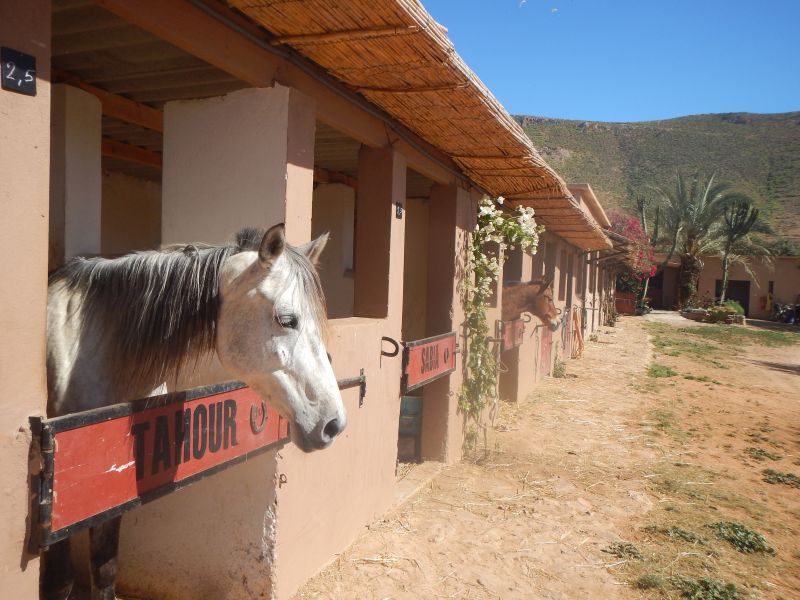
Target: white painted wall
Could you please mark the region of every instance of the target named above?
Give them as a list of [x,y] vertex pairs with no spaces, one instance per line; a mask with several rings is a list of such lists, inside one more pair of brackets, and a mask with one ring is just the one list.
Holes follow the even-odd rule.
[[75,256],[101,253],[101,125],[102,113],[100,101],[94,96],[82,90],[63,84],[54,84],[52,88],[51,154],[51,206],[54,217],[51,221],[51,237],[57,244],[63,240],[63,255],[65,259]]

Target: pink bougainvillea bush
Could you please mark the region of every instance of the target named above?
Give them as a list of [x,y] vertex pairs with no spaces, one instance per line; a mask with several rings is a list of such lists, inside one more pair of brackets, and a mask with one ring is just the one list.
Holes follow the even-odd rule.
[[618,274],[618,290],[637,293],[637,300],[643,290],[645,280],[656,275],[656,266],[654,252],[648,237],[637,218],[618,213],[612,213],[610,217],[611,225],[611,230],[627,238],[631,243],[625,263],[627,268]]

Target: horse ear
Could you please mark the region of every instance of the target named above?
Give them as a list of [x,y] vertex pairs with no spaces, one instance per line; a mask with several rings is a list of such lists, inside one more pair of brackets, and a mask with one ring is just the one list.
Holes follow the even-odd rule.
[[284,250],[286,245],[285,232],[285,225],[281,223],[270,228],[264,235],[261,242],[258,253],[260,264],[266,268],[270,266],[281,254]]
[[553,282],[553,278],[548,278],[550,279],[545,279],[541,285],[538,292],[537,291],[537,295],[541,295],[548,289],[552,286]]
[[297,247],[298,251],[306,256],[311,263],[316,267],[319,262],[319,258],[325,247],[329,239],[329,232],[326,232],[314,240]]

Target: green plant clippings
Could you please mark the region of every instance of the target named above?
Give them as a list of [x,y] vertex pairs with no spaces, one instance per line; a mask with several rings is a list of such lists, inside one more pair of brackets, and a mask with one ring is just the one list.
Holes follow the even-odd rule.
[[654,378],[672,377],[677,375],[677,372],[665,365],[660,364],[656,363],[652,363],[648,368],[647,373],[648,376]]
[[763,472],[765,482],[772,484],[784,484],[793,487],[800,488],[800,477],[790,473],[784,473],[770,469],[765,469]]
[[743,524],[735,522],[727,522],[723,521],[714,523],[707,526],[714,531],[717,538],[728,542],[732,545],[740,552],[747,554],[759,553],[774,554],[774,549],[769,546],[765,537],[761,534],[748,528]]

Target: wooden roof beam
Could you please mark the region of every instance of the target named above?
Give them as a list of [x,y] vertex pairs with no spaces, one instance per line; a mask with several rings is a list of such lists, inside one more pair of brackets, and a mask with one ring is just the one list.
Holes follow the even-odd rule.
[[315,165],[313,178],[315,183],[323,183],[327,184],[334,183],[341,183],[354,189],[358,189],[358,180],[355,178],[343,173],[322,168]]
[[270,87],[278,69],[278,59],[268,54],[259,46],[217,20],[187,0],[94,0],[96,4],[102,7],[131,24],[136,26],[232,75],[242,81],[256,87]]
[[159,169],[162,169],[162,155],[158,153],[147,150],[143,148],[108,138],[103,136],[101,146],[101,151],[103,156],[110,157]]
[[101,103],[103,115],[115,118],[125,122],[135,124],[154,131],[163,132],[163,115],[162,111],[96,87],[83,81],[71,73],[53,69],[52,73],[54,82],[61,82],[83,90],[97,97]]

